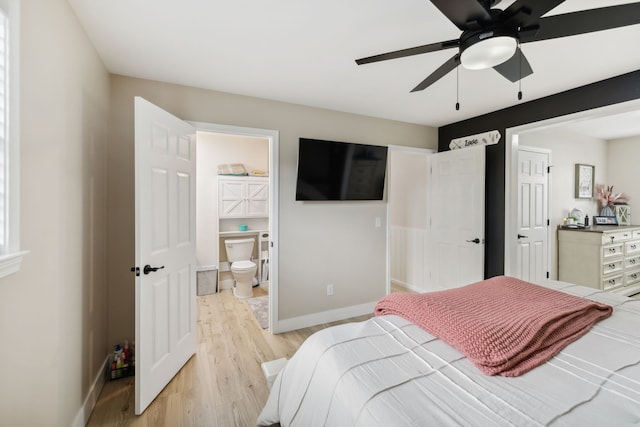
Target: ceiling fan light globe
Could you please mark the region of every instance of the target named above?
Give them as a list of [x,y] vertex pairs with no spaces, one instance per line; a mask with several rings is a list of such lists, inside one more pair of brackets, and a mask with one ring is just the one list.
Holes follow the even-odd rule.
[[460,60],[463,67],[472,70],[478,70],[491,68],[504,62],[511,58],[515,54],[517,47],[517,43],[516,39],[510,36],[498,36],[480,40],[470,45],[462,50]]

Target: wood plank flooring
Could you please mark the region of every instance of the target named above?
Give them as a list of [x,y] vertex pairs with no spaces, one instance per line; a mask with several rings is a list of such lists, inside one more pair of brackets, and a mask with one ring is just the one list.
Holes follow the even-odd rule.
[[[364,316],[276,335],[271,334],[261,328],[245,301],[236,299],[230,290],[225,290],[220,293],[197,297],[198,317],[198,344],[196,353],[152,403],[141,416],[134,415],[134,376],[107,382],[89,419],[88,426],[140,426],[144,427],[213,426],[225,427],[236,426],[253,426],[259,413],[267,399],[269,391],[261,367],[262,362],[285,357],[290,358],[309,335],[328,326],[353,321],[362,321],[371,316]],[[265,293],[261,288],[254,288],[254,295],[258,296]]]

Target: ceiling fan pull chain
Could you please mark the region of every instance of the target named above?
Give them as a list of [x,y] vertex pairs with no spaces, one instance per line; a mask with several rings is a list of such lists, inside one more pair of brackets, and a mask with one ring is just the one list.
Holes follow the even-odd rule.
[[518,98],[518,100],[522,100],[522,92],[521,88],[522,76],[522,65],[523,53],[521,49],[520,42],[518,39],[519,64],[519,77],[520,77],[518,81],[519,85]]
[[459,100],[459,66],[460,65],[456,66],[456,107],[455,105],[456,111],[459,111],[460,107]]

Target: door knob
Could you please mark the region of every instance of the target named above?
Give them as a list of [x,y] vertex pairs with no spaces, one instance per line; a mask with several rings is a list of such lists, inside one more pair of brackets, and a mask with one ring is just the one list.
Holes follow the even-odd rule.
[[480,239],[479,238],[475,238],[471,240],[467,240],[465,241],[478,244],[480,243]]
[[165,266],[156,267],[152,267],[148,264],[143,267],[143,273],[146,275],[150,273],[150,272],[154,272],[160,269],[163,269],[164,267]]
[[517,237],[519,239],[523,238],[527,238],[529,237],[524,235],[518,234]]

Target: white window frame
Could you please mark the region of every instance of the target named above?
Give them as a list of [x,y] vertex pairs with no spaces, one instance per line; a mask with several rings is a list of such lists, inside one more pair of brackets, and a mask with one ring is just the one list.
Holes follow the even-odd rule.
[[20,110],[19,97],[20,83],[19,85],[20,69],[19,59],[20,5],[20,0],[0,0],[0,10],[6,20],[7,33],[6,37],[7,43],[5,47],[6,55],[5,95],[6,126],[5,133],[6,137],[5,150],[0,155],[5,157],[5,169],[4,173],[5,189],[5,242],[0,249],[0,278],[16,272],[20,270],[23,257],[29,252],[20,249],[20,187],[19,183],[20,173],[20,121],[19,116]]

